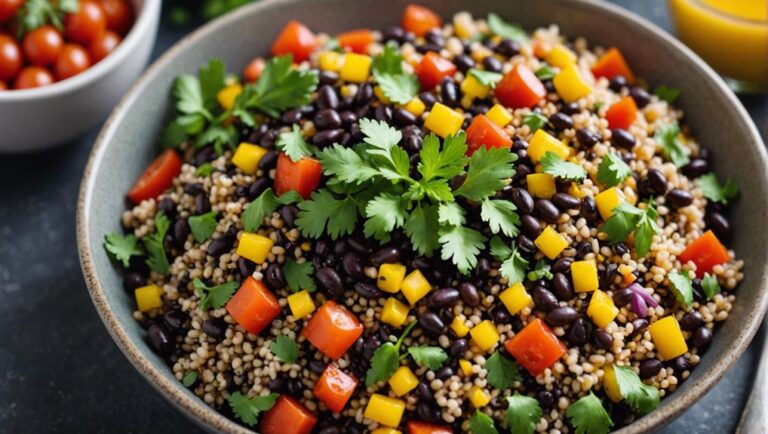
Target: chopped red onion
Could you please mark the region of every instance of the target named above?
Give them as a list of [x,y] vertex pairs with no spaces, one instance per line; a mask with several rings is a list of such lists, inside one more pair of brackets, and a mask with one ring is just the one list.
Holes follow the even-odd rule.
[[635,293],[642,297],[646,303],[648,305],[652,307],[657,307],[658,303],[643,287],[636,283],[634,283],[628,287]]
[[633,291],[631,298],[631,305],[630,305],[632,312],[636,314],[640,318],[644,318],[648,316],[648,308],[644,297],[636,291]]

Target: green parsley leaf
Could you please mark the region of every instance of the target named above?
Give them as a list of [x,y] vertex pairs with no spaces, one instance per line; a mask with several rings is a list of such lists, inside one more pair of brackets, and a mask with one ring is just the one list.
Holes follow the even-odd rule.
[[217,211],[212,211],[207,213],[196,216],[190,216],[188,219],[188,223],[191,231],[198,243],[202,243],[209,239],[215,231],[218,223],[216,222]]
[[186,131],[185,126],[180,123],[178,119],[174,119],[164,127],[158,137],[158,144],[163,149],[167,149],[175,147],[188,140],[188,135]]
[[278,197],[274,193],[272,189],[268,188],[247,206],[241,216],[245,232],[254,232],[263,224],[264,218],[270,215],[276,210],[279,205],[286,205],[292,203],[302,202],[302,197],[294,191],[288,192]]
[[675,102],[679,98],[681,94],[681,90],[676,88],[668,87],[663,85],[658,87],[654,90],[654,94],[658,96],[662,100],[666,101],[671,104]]
[[661,233],[661,229],[658,225],[656,221],[658,214],[654,206],[654,204],[651,200],[640,216],[635,227],[635,250],[638,257],[644,257],[650,249],[653,236],[657,234]]
[[690,162],[689,155],[689,150],[678,140],[678,136],[680,133],[680,129],[677,123],[672,123],[658,128],[654,137],[657,142],[662,148],[662,152],[663,156],[673,163],[677,168],[684,166]]
[[364,234],[368,237],[372,237],[378,240],[383,241],[388,240],[392,231],[396,228],[402,227],[408,215],[402,198],[387,193],[383,193],[372,200],[367,205],[365,211],[367,219],[364,225]]
[[565,161],[557,154],[551,151],[547,151],[541,160],[543,171],[555,177],[567,180],[579,182],[585,179],[587,174],[585,170],[582,166],[575,163]]
[[409,217],[404,224],[404,230],[411,240],[413,247],[420,255],[429,256],[440,246],[438,234],[439,227],[437,207],[433,205],[425,206],[417,205],[411,212]]
[[222,61],[214,59],[204,66],[199,69],[199,82],[203,103],[205,107],[209,108],[217,107],[218,103],[217,97],[220,90],[225,87],[226,69]]
[[532,133],[539,129],[544,127],[549,122],[547,117],[539,113],[532,112],[524,115],[523,120],[524,125],[528,125]]
[[623,366],[613,365],[614,372],[621,396],[629,405],[632,409],[640,415],[644,415],[649,413],[655,409],[659,404],[660,400],[659,392],[655,387],[644,384],[636,373],[631,368]]
[[439,240],[442,246],[441,257],[444,260],[451,259],[452,263],[457,266],[460,273],[465,275],[477,265],[477,257],[484,245],[486,238],[479,232],[464,226],[454,226],[447,228],[441,229]]
[[226,126],[214,124],[208,127],[209,128],[200,134],[195,141],[195,146],[198,148],[211,144],[213,145],[217,155],[222,155],[225,147],[234,148],[237,137],[237,131],[233,125],[226,125]]
[[555,70],[551,67],[547,65],[541,67],[535,71],[535,75],[541,80],[552,80],[556,74]]
[[531,271],[527,274],[528,280],[534,281],[542,279],[550,280],[554,277],[550,270],[550,266],[542,259],[536,262],[535,269]]
[[396,343],[387,342],[377,348],[372,357],[369,369],[366,374],[366,378],[365,385],[369,387],[380,381],[386,381],[392,376],[397,369],[400,363],[400,350],[403,341],[417,323],[414,321],[407,326]]
[[513,361],[502,355],[499,351],[495,351],[486,361],[484,367],[487,372],[487,379],[488,383],[495,388],[502,390],[509,388],[513,385],[514,382],[520,379],[518,370]]
[[200,299],[199,308],[204,311],[211,309],[218,309],[222,307],[228,302],[235,292],[240,287],[240,283],[236,281],[231,281],[217,286],[209,287],[201,280],[199,278],[195,278],[192,283]]
[[462,196],[475,201],[480,201],[494,194],[503,187],[506,179],[510,178],[514,175],[515,171],[513,163],[517,159],[517,155],[504,148],[497,148],[487,149],[481,146],[471,157],[469,163],[465,180],[462,185],[453,193],[458,196]]
[[725,204],[739,196],[739,189],[735,182],[732,179],[728,179],[724,185],[720,185],[714,173],[708,173],[696,180],[696,184],[701,188],[704,195],[708,200]]
[[485,198],[481,203],[481,219],[489,224],[491,230],[495,235],[500,232],[509,237],[516,237],[519,232],[518,228],[520,221],[515,205],[511,201]]
[[671,285],[670,289],[679,303],[687,309],[691,309],[693,302],[693,289],[691,280],[687,273],[673,272],[674,273],[669,273],[667,277]]
[[293,124],[291,131],[280,133],[276,142],[276,147],[281,151],[288,155],[292,161],[297,162],[306,156],[311,156],[318,151],[316,147],[306,142],[302,134],[301,129],[298,124]]
[[490,254],[494,257],[500,261],[503,261],[509,257],[512,253],[512,248],[505,243],[498,235],[494,235],[490,241]]
[[360,154],[353,149],[345,147],[339,144],[334,144],[333,146],[325,148],[318,154],[324,173],[329,176],[333,177],[340,182],[354,184],[361,184],[372,179],[380,174],[379,170],[371,166],[370,162],[366,161]]
[[302,290],[306,290],[311,292],[316,290],[316,286],[313,278],[314,270],[312,263],[308,261],[299,263],[292,258],[287,258],[283,265],[282,270],[289,288],[294,292],[298,292]]
[[517,391],[515,394],[506,398],[508,404],[508,408],[505,413],[505,417],[508,428],[515,434],[534,434],[536,427],[543,414],[543,412],[537,400],[531,397],[520,395]]
[[130,264],[130,258],[134,256],[142,256],[143,252],[135,235],[131,234],[123,236],[116,232],[114,232],[105,236],[104,246],[107,251],[112,254],[117,261],[121,262],[124,267],[128,268]]
[[529,264],[528,260],[524,259],[517,248],[513,243],[510,254],[502,263],[500,269],[502,276],[508,278],[508,284],[512,285],[523,282],[526,277],[526,272]]
[[301,106],[309,103],[311,95],[318,85],[318,77],[315,71],[293,68],[293,58],[291,54],[281,56],[277,56],[268,60],[257,82],[253,85],[245,86],[244,90],[236,99],[235,106],[241,110],[255,109],[272,117],[279,117],[281,113],[288,109]]
[[381,175],[388,179],[396,181],[401,180],[411,180],[409,176],[410,166],[409,156],[405,150],[397,145],[402,138],[402,133],[385,122],[364,118],[359,121],[359,125],[361,132],[365,135],[364,140],[370,147],[365,151],[370,155],[379,160],[374,162],[374,167],[377,167]]
[[270,345],[271,352],[284,363],[289,364],[293,364],[296,360],[298,356],[298,346],[294,340],[284,335],[279,335]]
[[701,283],[702,289],[705,295],[707,300],[711,300],[713,296],[721,291],[721,288],[718,281],[717,277],[714,275],[709,273],[705,273],[704,277],[702,278]]
[[267,411],[273,407],[279,395],[275,393],[263,396],[259,396],[252,398],[248,398],[239,392],[235,392],[228,397],[228,402],[235,416],[247,425],[252,427],[256,425],[261,412]]
[[198,376],[197,372],[192,371],[188,371],[184,376],[182,380],[182,384],[186,387],[190,387],[197,381],[198,377]]
[[144,237],[143,242],[147,257],[146,263],[153,271],[159,274],[164,275],[169,272],[170,265],[167,259],[163,243],[165,237],[170,227],[170,220],[160,211],[155,217],[155,232]]
[[466,137],[465,132],[460,132],[456,135],[448,136],[444,141],[441,150],[438,137],[433,133],[425,137],[423,141],[422,147],[419,153],[420,161],[417,167],[419,172],[423,176],[422,180],[427,181],[437,178],[450,179],[464,172],[464,167],[468,160],[465,156],[467,150]]
[[518,25],[510,23],[505,21],[495,13],[490,13],[487,19],[487,23],[492,33],[507,39],[518,42],[524,42],[528,40],[528,36],[524,29]]
[[499,81],[503,78],[503,74],[495,72],[471,68],[467,73],[467,75],[472,77],[483,86],[493,89]]
[[440,369],[448,358],[447,353],[440,347],[421,345],[423,346],[411,347],[408,348],[407,352],[419,366],[426,367],[432,371],[436,371]]
[[622,202],[614,209],[611,217],[601,226],[600,230],[606,234],[608,241],[613,244],[625,241],[635,228],[643,211],[625,202]]
[[396,45],[391,43],[385,45],[381,53],[373,58],[372,67],[374,73],[383,74],[391,74],[393,75],[402,74],[404,71],[402,64],[403,60],[400,51]]
[[325,232],[334,240],[342,236],[351,234],[355,230],[358,219],[358,212],[357,205],[352,197],[348,195],[341,199],[336,198],[328,189],[322,189],[312,193],[311,199],[298,203],[299,211],[296,225],[304,235],[310,238],[319,238]]
[[476,410],[472,417],[469,420],[470,433],[474,434],[498,434],[496,427],[492,418],[479,410]]
[[466,221],[464,209],[455,202],[448,203],[441,203],[438,207],[438,223],[453,226],[459,226],[464,225]]
[[632,175],[632,170],[621,158],[617,153],[609,152],[602,160],[598,168],[597,181],[606,186],[611,187],[621,184],[624,180]]
[[214,169],[213,165],[210,163],[204,163],[197,168],[195,172],[195,176],[207,177],[211,175],[213,173]]
[[409,74],[399,74],[395,75],[389,74],[374,74],[378,84],[385,96],[392,102],[399,104],[406,104],[417,95],[420,87],[419,81],[415,75]]
[[608,413],[605,410],[599,398],[590,391],[588,395],[584,396],[569,406],[567,410],[566,414],[575,429],[576,434],[608,434],[613,423]]

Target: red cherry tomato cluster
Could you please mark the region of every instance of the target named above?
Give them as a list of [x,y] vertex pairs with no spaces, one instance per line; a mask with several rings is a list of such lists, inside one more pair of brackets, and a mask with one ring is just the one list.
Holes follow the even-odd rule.
[[15,89],[25,89],[49,85],[57,81],[65,80],[86,70],[103,59],[117,47],[130,29],[134,20],[134,9],[128,0],[80,0],[78,11],[64,15],[63,29],[47,24],[24,33],[21,38],[17,38],[19,23],[25,11],[24,6],[27,0],[0,0],[0,91]]

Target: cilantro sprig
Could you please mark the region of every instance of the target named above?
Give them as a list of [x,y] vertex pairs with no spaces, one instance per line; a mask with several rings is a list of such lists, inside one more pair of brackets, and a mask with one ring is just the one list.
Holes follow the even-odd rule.
[[280,133],[276,142],[276,147],[290,157],[292,161],[297,162],[306,156],[310,156],[317,152],[317,148],[313,145],[309,144],[304,138],[300,126],[297,124],[293,124],[291,131]]
[[66,14],[71,13],[76,13],[79,9],[79,0],[60,0],[56,1],[48,0],[27,0],[17,13],[18,28],[17,35],[20,39],[27,33],[49,23],[60,30],[64,30],[64,19]]
[[640,415],[645,415],[652,411],[659,405],[660,399],[659,391],[655,387],[644,384],[636,373],[629,367],[614,365],[613,368],[620,393],[622,397],[632,409]]
[[473,434],[498,434],[498,430],[496,429],[494,421],[491,417],[477,409],[474,414],[470,417],[469,421],[470,432]]
[[669,87],[663,85],[654,89],[654,94],[659,97],[659,99],[666,101],[671,104],[675,102],[679,98],[682,93],[680,89]]
[[608,434],[612,425],[613,427],[613,422],[603,406],[599,398],[591,392],[570,405],[567,410],[566,414],[575,429],[576,434]]
[[142,256],[144,252],[134,234],[130,234],[123,236],[116,232],[114,232],[105,236],[104,247],[110,254],[126,268],[129,267],[131,257],[138,256],[136,257]]
[[240,287],[240,283],[236,281],[231,281],[220,285],[209,287],[203,281],[198,278],[195,278],[192,283],[200,299],[199,308],[204,311],[211,309],[218,309],[224,306],[230,299],[238,288]]
[[244,228],[246,232],[254,232],[263,224],[264,218],[270,215],[281,205],[285,205],[302,201],[302,197],[297,192],[293,191],[287,192],[280,196],[276,196],[271,188],[268,188],[249,204],[241,216]]
[[735,182],[730,178],[722,186],[718,181],[716,175],[712,173],[708,173],[696,180],[696,183],[703,193],[706,198],[711,201],[726,204],[738,197],[739,193],[739,189]]
[[155,232],[145,236],[143,239],[144,248],[147,254],[146,262],[151,270],[159,274],[164,275],[169,273],[170,265],[166,255],[163,241],[170,227],[170,220],[166,217],[164,213],[160,212],[155,216]]
[[504,243],[499,236],[495,236],[491,239],[490,246],[490,254],[500,261],[501,261],[500,272],[502,276],[507,278],[509,286],[524,281],[529,264],[528,260],[522,257],[517,247],[513,242],[510,247]]
[[468,76],[472,77],[483,86],[489,87],[493,89],[496,85],[503,78],[503,74],[496,72],[482,70],[475,68],[471,68],[467,73]]
[[598,168],[597,179],[600,183],[608,187],[616,186],[622,183],[626,179],[632,175],[632,170],[621,158],[618,154],[611,152],[605,155]]
[[677,168],[684,166],[690,162],[689,154],[690,152],[679,140],[680,129],[677,123],[660,126],[655,133],[654,138],[661,147],[662,155],[674,164]]
[[565,161],[557,154],[551,151],[547,151],[541,160],[543,171],[557,178],[579,182],[585,179],[587,175],[585,169],[581,166],[575,163]]
[[634,233],[635,250],[638,258],[643,257],[647,254],[650,249],[652,239],[655,234],[661,233],[661,229],[657,223],[658,213],[654,207],[654,203],[651,200],[644,209],[637,208],[625,202],[623,202],[613,210],[613,215],[602,226],[600,230],[606,234],[609,242],[613,244],[625,241],[631,233]]
[[540,113],[533,112],[523,115],[523,124],[528,126],[532,132],[534,132],[548,124],[549,122],[548,118]]
[[398,368],[400,361],[400,350],[405,338],[415,326],[417,322],[411,322],[404,330],[396,343],[387,342],[377,348],[372,357],[370,366],[366,374],[365,385],[369,387],[378,382],[388,380]]
[[292,258],[287,258],[283,265],[282,270],[289,288],[294,292],[305,290],[312,292],[316,290],[316,285],[312,276],[314,275],[314,268],[311,262],[308,261],[300,263]]
[[247,425],[252,427],[257,424],[259,415],[263,412],[271,409],[279,396],[277,393],[249,398],[238,391],[229,395],[228,402],[235,416]]
[[439,370],[444,364],[448,357],[447,353],[440,347],[421,345],[423,346],[409,347],[406,353],[413,358],[414,362],[420,366],[424,366],[433,371]]
[[392,102],[400,104],[407,104],[418,93],[420,84],[416,76],[405,72],[402,65],[402,57],[399,50],[395,46],[387,44],[381,53],[374,58],[373,65],[373,75],[385,96]]
[[190,216],[188,219],[188,223],[191,231],[198,243],[202,243],[209,239],[213,234],[218,224],[216,220],[217,213],[215,210],[210,212],[195,216]]
[[511,387],[515,381],[519,380],[520,376],[516,366],[513,361],[504,356],[499,351],[495,351],[486,361],[484,367],[487,371],[487,380],[490,385],[498,389],[503,390]]
[[512,396],[507,397],[508,407],[505,413],[505,419],[508,427],[512,433],[519,434],[532,434],[536,431],[536,426],[543,415],[543,411],[535,398],[521,395],[517,392]]
[[523,28],[516,24],[510,23],[504,20],[495,13],[490,13],[487,18],[487,23],[492,33],[504,38],[519,42],[524,42],[528,40],[528,36]]
[[270,350],[278,359],[287,364],[293,364],[296,360],[298,356],[298,346],[294,340],[284,335],[279,335],[270,345]]
[[717,277],[714,275],[706,272],[701,281],[701,286],[707,300],[711,300],[713,296],[721,291],[721,288],[718,281]]
[[667,277],[671,285],[670,289],[679,303],[687,309],[691,309],[693,302],[693,291],[691,279],[686,272],[674,272],[667,275]]

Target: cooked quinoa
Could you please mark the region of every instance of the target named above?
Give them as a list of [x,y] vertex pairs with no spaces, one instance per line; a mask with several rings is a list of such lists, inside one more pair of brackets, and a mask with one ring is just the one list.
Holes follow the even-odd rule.
[[[686,380],[711,342],[716,324],[728,318],[744,264],[730,249],[724,262],[706,265],[699,254],[683,264],[679,257],[700,238],[728,240],[727,200],[735,194],[717,200],[700,180],[711,171],[712,153],[701,147],[682,123],[684,113],[649,90],[647,83],[624,75],[604,76],[594,70],[607,51],[573,35],[561,35],[556,24],[516,39],[461,11],[449,22],[418,36],[400,27],[364,34],[372,40],[357,56],[378,59],[389,43],[402,58],[402,74],[422,79],[422,91],[406,104],[391,103],[372,72],[356,83],[344,79],[345,53],[332,49],[340,40],[320,33],[309,57],[297,64],[298,71],[314,71],[319,80],[307,103],[280,111],[279,116],[256,114],[254,126],[235,117],[230,145],[188,137],[176,146],[182,165],[170,188],[125,210],[121,226],[140,241],[156,232],[156,217],[161,212],[171,224],[161,244],[170,266],[164,275],[147,266],[139,251],[130,258],[123,284],[131,294],[157,285],[159,305],[134,310],[134,318],[147,329],[148,343],[165,359],[176,377],[205,402],[230,417],[252,426],[230,404],[233,393],[252,398],[273,393],[292,397],[318,420],[309,428],[318,433],[369,432],[392,424],[366,411],[372,396],[385,395],[406,407],[392,428],[415,430],[408,422],[421,421],[455,432],[470,431],[470,421],[485,413],[499,431],[508,430],[507,398],[517,394],[532,398],[542,415],[531,420],[536,432],[561,433],[576,432],[569,406],[594,393],[617,429],[642,415],[619,382],[619,397],[607,390],[605,373],[624,366],[663,399]],[[413,175],[425,139],[435,130],[429,118],[438,103],[459,116],[471,149],[473,122],[484,113],[496,123],[500,112],[509,119],[496,126],[517,158],[509,164],[515,171],[491,197],[515,205],[514,232],[505,234],[482,218],[479,203],[457,196],[456,203],[466,211],[466,225],[485,239],[473,265],[463,268],[437,248],[430,257],[418,253],[401,222],[381,237],[363,229],[365,206],[351,234],[312,233],[300,224],[311,200],[276,204],[253,231],[245,231],[244,211],[263,196],[266,188],[281,189],[274,181],[281,139],[295,126],[312,152],[320,153],[334,145],[349,148],[365,139],[361,119],[372,119],[400,133],[398,145],[409,155]],[[195,280],[210,288],[231,282],[261,281],[279,304],[279,313],[259,334],[248,333],[231,312],[232,302],[203,307]],[[419,346],[439,347],[447,357],[436,370],[407,356],[400,359],[419,381],[399,397],[384,376],[366,388],[374,354],[386,342],[395,343],[409,324],[416,324],[403,340],[399,355]],[[362,335],[334,362],[302,332],[328,301],[337,301],[363,325]],[[508,351],[513,338],[539,318],[564,352],[535,376],[531,365]],[[606,192],[657,224],[646,253],[638,256],[639,222],[620,241],[610,239],[605,224],[619,208],[602,209],[600,194]],[[555,192],[542,193],[529,175],[547,174],[546,166],[529,154],[542,132],[568,150],[563,161],[583,170],[585,177],[544,176]],[[350,399],[335,414],[313,390],[329,364],[359,381]],[[312,264],[312,313],[297,319],[286,298],[294,293],[283,271],[286,264]],[[522,64],[546,92],[526,108],[502,103],[497,95]],[[382,264],[401,264],[410,278],[417,269],[428,283],[428,293],[410,304],[403,291],[383,291]],[[490,245],[493,237],[524,261],[522,281],[513,283]],[[433,88],[424,88],[424,56],[431,51],[455,67]],[[684,346],[671,356],[657,347],[669,328],[652,335],[653,325],[664,318],[679,326]],[[243,235],[253,232],[273,242],[259,261],[237,254]],[[588,90],[565,103],[557,78],[566,68],[576,72]],[[631,169],[612,187],[598,181],[601,163],[611,155]],[[517,372],[504,388],[494,387],[485,362],[499,356]],[[471,69],[494,73],[486,96],[468,95]],[[189,218],[215,212],[214,227],[201,243],[190,228]],[[595,264],[595,286],[580,292],[572,264]],[[610,111],[621,102],[636,108],[626,128],[610,128]],[[258,165],[246,171],[234,156],[243,142],[259,147]],[[398,327],[382,319],[385,303],[393,297],[409,311]],[[299,357],[287,364],[271,347],[279,335],[296,343]],[[589,305],[600,293],[607,297],[602,307],[612,313],[602,328]],[[501,294],[517,285],[525,303],[512,312]],[[670,137],[679,155],[671,157],[658,133],[677,123],[682,127]],[[489,323],[499,336],[486,349],[474,333]],[[548,258],[542,233],[551,230],[564,246]],[[221,93],[243,91],[230,77]],[[449,182],[454,193],[465,179],[459,176]],[[321,190],[334,175],[326,171]],[[599,433],[599,429],[581,427],[582,432]],[[354,200],[371,200],[358,191]]]

